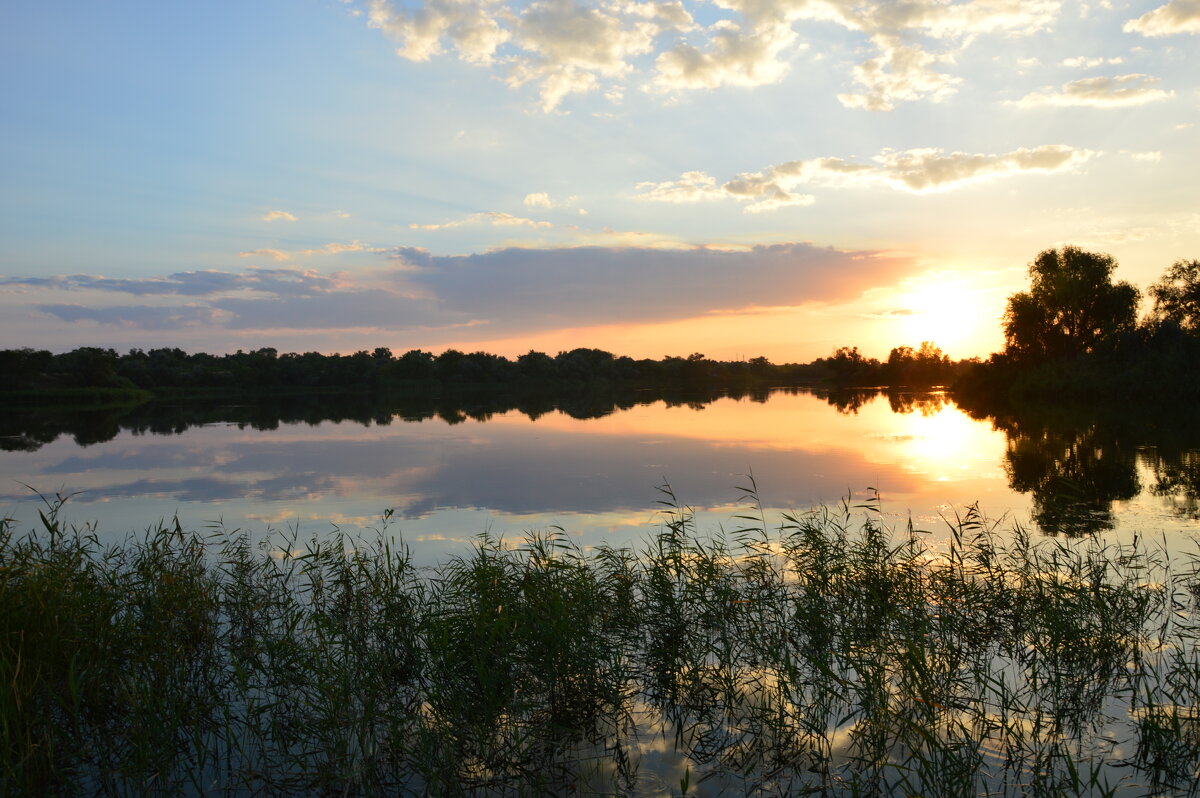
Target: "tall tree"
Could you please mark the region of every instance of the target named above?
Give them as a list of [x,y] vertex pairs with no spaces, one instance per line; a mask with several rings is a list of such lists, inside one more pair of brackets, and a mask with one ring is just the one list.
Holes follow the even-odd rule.
[[1149,295],[1154,299],[1153,318],[1159,321],[1173,321],[1183,329],[1193,333],[1200,333],[1200,260],[1179,260],[1167,269],[1160,281],[1151,285],[1148,290]]
[[1032,283],[1029,291],[1010,296],[1004,320],[1007,353],[1019,357],[1064,357],[1096,351],[1122,333],[1135,330],[1139,291],[1126,281],[1113,283],[1112,274],[1118,263],[1108,254],[1087,252],[1072,245],[1058,250],[1050,249],[1039,254],[1028,268]]

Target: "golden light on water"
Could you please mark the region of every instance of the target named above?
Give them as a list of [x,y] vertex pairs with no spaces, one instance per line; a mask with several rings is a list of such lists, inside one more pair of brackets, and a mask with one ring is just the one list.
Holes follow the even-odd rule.
[[978,451],[996,437],[953,405],[948,404],[928,416],[918,411],[896,418],[906,429],[903,439],[906,460],[924,469],[936,481],[947,481],[960,478],[978,458]]

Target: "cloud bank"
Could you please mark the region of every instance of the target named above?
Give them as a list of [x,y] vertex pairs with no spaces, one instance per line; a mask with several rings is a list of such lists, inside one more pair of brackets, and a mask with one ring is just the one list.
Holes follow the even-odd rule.
[[[797,242],[735,251],[700,246],[669,250],[641,247],[512,248],[465,256],[441,256],[410,247],[391,251],[383,268],[351,274],[322,275],[310,270],[279,268],[227,272],[212,270],[126,280],[87,275],[5,279],[0,285],[23,288],[50,301],[21,301],[42,313],[66,323],[89,323],[150,331],[200,327],[238,331],[370,329],[393,331],[486,327],[486,332],[507,334],[570,327],[672,320],[749,308],[851,300],[870,287],[892,283],[912,267],[908,259],[874,252],[846,252]],[[102,298],[113,294],[148,300],[113,304]],[[72,292],[88,292],[89,297],[67,302]]]

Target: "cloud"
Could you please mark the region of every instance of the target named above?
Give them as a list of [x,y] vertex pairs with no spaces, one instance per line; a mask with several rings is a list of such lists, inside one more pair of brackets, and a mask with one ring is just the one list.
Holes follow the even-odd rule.
[[214,308],[230,315],[224,327],[241,330],[377,328],[387,330],[409,330],[430,327],[451,327],[467,323],[469,319],[440,307],[438,302],[419,298],[395,289],[385,290],[352,286],[342,291],[311,295],[284,295],[255,298],[232,297],[216,299],[211,303]]
[[528,207],[552,208],[553,204],[548,194],[544,192],[532,193],[526,195],[522,203]]
[[466,62],[485,64],[491,63],[496,49],[510,38],[510,33],[503,29],[493,15],[501,4],[484,0],[428,0],[413,7],[398,8],[386,0],[371,0],[368,4],[368,25],[401,42],[396,54],[413,61],[425,61],[444,52],[443,40]]
[[1148,162],[1153,163],[1162,161],[1163,153],[1159,151],[1146,151],[1144,152],[1133,152],[1129,153],[1130,157],[1135,160],[1143,162]]
[[718,24],[713,27],[706,50],[685,42],[660,54],[656,61],[657,74],[653,84],[660,89],[686,89],[713,88],[726,85],[750,87],[779,82],[786,74],[789,66],[780,54],[795,43],[796,35],[788,25],[777,25],[747,33],[735,26]]
[[771,168],[763,172],[745,173],[739,175],[722,186],[722,191],[738,200],[752,200],[745,210],[752,213],[764,212],[792,205],[812,205],[816,198],[807,194],[794,194],[789,191],[793,183],[786,169]]
[[854,83],[864,88],[863,92],[839,94],[837,99],[847,107],[875,111],[891,111],[898,102],[926,99],[936,103],[944,100],[956,92],[963,79],[935,71],[932,66],[947,59],[932,54],[915,45],[902,45],[893,37],[877,36],[874,40],[881,52],[880,56],[855,66],[853,70]]
[[1110,65],[1117,65],[1124,62],[1123,57],[1113,57],[1109,58],[1080,56],[1078,57],[1066,58],[1061,61],[1061,65],[1073,68],[1082,68],[1087,69],[1107,64]]
[[252,269],[239,274],[214,270],[206,270],[176,273],[165,277],[135,278],[110,278],[92,275],[62,275],[51,278],[6,278],[0,281],[0,285],[21,285],[27,287],[66,290],[93,290],[131,294],[137,296],[202,296],[241,291],[261,291],[284,295],[307,295],[335,289],[340,284],[337,276],[324,275],[312,270],[275,268],[271,269]]
[[330,242],[320,247],[298,250],[290,253],[275,249],[257,249],[238,253],[240,257],[268,257],[278,261],[285,261],[295,256],[334,255],[349,252],[383,252],[387,250],[381,248],[371,247],[358,241],[348,243],[336,242]]
[[148,330],[170,330],[212,324],[220,319],[220,313],[214,308],[193,305],[168,307],[152,306],[132,306],[99,308],[76,305],[46,304],[37,306],[37,310],[67,322],[88,321],[103,324]]
[[535,85],[542,110],[553,112],[571,95],[600,91],[614,103],[625,93],[623,83],[653,64],[653,75],[639,83],[655,91],[700,90],[726,86],[749,87],[778,82],[788,72],[790,60],[809,45],[799,41],[798,24],[833,24],[866,37],[879,51],[878,56],[852,67],[852,78],[861,89],[840,96],[847,106],[889,111],[898,102],[918,100],[940,101],[954,92],[962,80],[934,69],[935,64],[952,64],[956,55],[981,35],[1027,36],[1050,28],[1061,12],[1062,0],[905,0],[714,0],[718,11],[712,23],[698,26],[693,10],[713,20],[713,10],[697,0],[652,3],[617,0],[593,4],[579,0],[417,0],[402,4],[389,0],[368,0],[368,24],[399,42],[397,55],[419,63],[449,52],[466,62],[491,68],[512,88]]
[[298,251],[294,254],[301,255],[338,254],[349,252],[383,252],[387,250],[380,248],[370,247],[358,241],[353,241],[348,243],[332,242],[326,244],[318,248],[312,248]]
[[1200,0],[1170,0],[1172,1],[1151,11],[1136,19],[1128,21],[1123,25],[1123,30],[1128,33],[1138,33],[1144,36],[1157,37],[1178,34],[1200,34]]
[[265,221],[277,221],[279,220],[295,222],[298,218],[289,212],[280,210],[271,210],[265,214],[262,218]]
[[589,92],[599,87],[599,77],[620,77],[631,70],[630,58],[651,52],[661,26],[638,15],[624,16],[609,9],[584,5],[571,0],[546,0],[532,3],[516,20],[514,38],[523,52],[515,57],[506,82],[515,88],[530,82],[538,82],[543,111],[552,111],[568,94]]
[[951,3],[940,0],[913,0],[912,2],[896,3],[883,2],[869,6],[862,14],[874,28],[889,31],[918,30],[936,38],[972,37],[985,34],[1030,35],[1050,28],[1059,14],[1062,4],[1059,0],[974,0],[970,2]]
[[631,247],[580,247],[532,250],[516,248],[465,256],[433,256],[422,250],[400,250],[396,255],[416,269],[403,274],[404,283],[417,285],[439,299],[446,310],[474,319],[487,319],[489,330],[513,331],[693,317],[714,311],[851,299],[870,286],[889,283],[910,266],[906,260],[873,252],[846,252],[798,243],[731,251],[698,246],[671,250]]
[[449,229],[478,224],[489,224],[494,226],[511,227],[525,227],[545,229],[554,227],[553,223],[525,218],[502,212],[484,212],[472,214],[462,219],[443,223],[420,224],[416,223],[408,225],[412,229],[435,231]]
[[929,148],[900,151],[886,150],[873,158],[873,163],[858,163],[834,157],[786,162],[756,172],[739,174],[718,188],[715,179],[702,172],[686,172],[678,181],[638,183],[638,198],[657,201],[686,202],[731,198],[752,203],[745,210],[756,212],[792,205],[807,205],[814,201],[812,195],[795,193],[794,188],[804,185],[821,185],[845,188],[879,186],[916,193],[947,191],[978,182],[1031,173],[1049,173],[1071,171],[1096,155],[1093,151],[1062,145],[1045,145],[1030,149],[1022,148],[1006,153],[996,154],[944,153],[941,149]]
[[1000,178],[1032,173],[1048,174],[1073,170],[1097,154],[1093,151],[1062,145],[1045,145],[1033,149],[1022,148],[1003,154],[971,154],[959,152],[943,154],[941,150],[931,148],[884,153],[874,159],[881,165],[871,177],[893,187],[919,193],[949,190],[973,183]]
[[[249,331],[386,330],[390,331],[449,330],[472,326],[499,335],[583,326],[680,319],[749,308],[849,300],[872,286],[891,284],[912,267],[908,259],[875,252],[847,252],[800,243],[729,250],[690,245],[669,249],[640,246],[597,246],[538,249],[512,248],[466,256],[439,256],[420,249],[394,249],[388,266],[360,273],[325,276],[293,269],[251,269],[241,273],[206,272],[208,282],[228,289],[198,294],[198,286],[172,276],[107,286],[137,296],[154,294],[154,302],[122,304],[116,307],[90,307],[82,303],[40,303],[35,308],[66,323],[89,322],[158,334],[164,330],[202,327],[210,330]],[[104,280],[64,276],[44,279],[43,291],[67,290]],[[174,294],[178,304],[164,305]]]
[[288,254],[279,250],[273,249],[256,249],[254,250],[239,252],[239,257],[269,257],[277,261],[283,261],[289,258]]
[[716,179],[701,171],[690,171],[682,174],[678,181],[646,182],[639,183],[635,189],[642,192],[636,196],[640,199],[680,203],[718,199],[725,197],[724,191],[716,186]]
[[1157,88],[1158,78],[1142,74],[1127,74],[1110,77],[1098,77],[1086,78],[1066,83],[1057,92],[1048,86],[1040,91],[1030,93],[1014,104],[1025,107],[1046,105],[1059,106],[1119,107],[1140,105],[1170,98],[1175,93]]

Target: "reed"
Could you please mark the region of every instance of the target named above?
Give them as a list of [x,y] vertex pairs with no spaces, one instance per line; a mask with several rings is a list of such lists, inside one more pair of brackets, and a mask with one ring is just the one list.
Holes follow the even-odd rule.
[[1022,527],[1002,531],[975,509],[949,520],[949,536],[884,526],[878,501],[765,517],[752,479],[729,529],[697,530],[692,512],[665,487],[663,524],[637,548],[579,549],[560,528],[528,535],[516,545],[482,534],[469,553],[431,569],[417,569],[386,514],[373,538],[306,537],[287,529],[256,545],[244,531],[159,524],[117,546],[102,546],[91,528],[67,524],[60,499],[47,500],[37,529],[19,535],[12,520],[0,522],[0,781],[14,795],[142,794],[540,795],[743,794],[766,795],[1196,795],[1200,787],[1200,552],[1167,552],[1164,543],[1036,540]]

